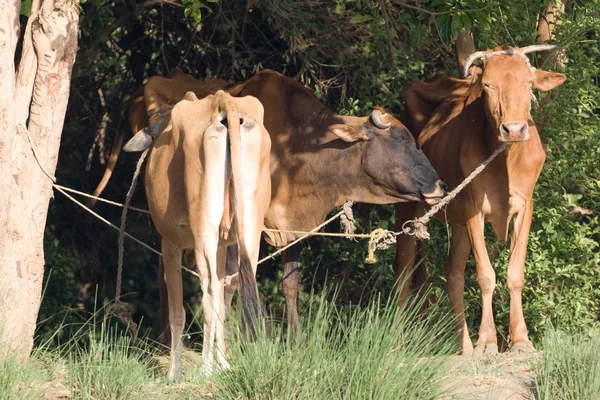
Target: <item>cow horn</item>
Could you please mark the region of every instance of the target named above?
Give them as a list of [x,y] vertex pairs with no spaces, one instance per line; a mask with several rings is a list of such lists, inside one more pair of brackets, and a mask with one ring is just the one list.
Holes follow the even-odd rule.
[[374,126],[380,129],[385,129],[389,128],[392,124],[389,122],[385,123],[381,121],[381,118],[387,115],[386,113],[382,113],[381,110],[375,109],[372,112],[371,117]]
[[534,52],[543,51],[548,51],[553,50],[557,47],[556,45],[548,44],[536,44],[538,45],[533,45],[518,49],[522,54],[526,54]]
[[473,62],[480,58],[481,58],[486,55],[487,51],[479,51],[473,53],[469,55],[465,62],[462,72],[462,77],[465,78],[469,75],[468,74],[469,69]]

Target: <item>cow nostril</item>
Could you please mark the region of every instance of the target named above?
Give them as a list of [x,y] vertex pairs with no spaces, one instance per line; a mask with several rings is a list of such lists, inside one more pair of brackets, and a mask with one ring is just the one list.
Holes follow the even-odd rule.
[[509,133],[509,129],[507,125],[505,124],[501,124],[500,127],[501,134],[504,136],[507,136]]
[[448,186],[444,181],[440,180],[438,180],[437,183],[438,187],[442,189],[445,192],[449,191],[448,190]]
[[520,134],[523,136],[527,132],[528,128],[527,124],[523,124],[520,130]]

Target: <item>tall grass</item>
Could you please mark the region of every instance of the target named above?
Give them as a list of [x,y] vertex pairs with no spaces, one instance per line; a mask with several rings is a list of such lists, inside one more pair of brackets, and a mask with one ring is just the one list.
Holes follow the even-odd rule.
[[310,307],[303,329],[303,337],[297,340],[285,334],[281,324],[274,326],[270,339],[263,335],[253,342],[236,340],[237,334],[231,335],[231,369],[215,376],[220,399],[377,399],[435,399],[449,388],[448,370],[443,357],[424,357],[446,354],[454,350],[454,341],[451,337],[451,318],[433,310],[434,317],[425,319],[419,311],[422,305],[422,301],[414,301],[401,311],[391,302],[384,303],[375,300],[366,308],[339,308],[322,294]]
[[576,336],[568,336],[551,328],[546,335],[543,342],[543,353],[536,367],[536,377],[537,388],[540,400],[600,400],[600,335],[596,334],[591,337],[582,335]]
[[89,346],[76,346],[67,354],[68,384],[74,397],[80,399],[140,399],[144,397],[144,387],[154,383],[158,380],[153,376],[147,360],[150,353],[145,349],[145,344],[142,340],[139,345],[133,346],[130,338],[121,332],[110,328],[105,336],[98,340],[90,333]]
[[445,358],[434,356],[448,354],[454,350],[450,318],[434,307],[427,318],[420,312],[422,301],[413,301],[403,310],[398,310],[395,304],[374,299],[366,308],[335,306],[335,297],[325,293],[312,297],[303,322],[303,334],[300,338],[287,334],[284,323],[275,323],[269,336],[263,332],[255,342],[241,339],[241,330],[232,317],[229,339],[231,369],[206,377],[197,369],[188,369],[182,384],[172,385],[167,382],[165,371],[154,370],[149,362],[155,351],[148,339],[131,340],[122,329],[112,328],[106,317],[101,321],[95,320],[104,310],[101,310],[79,329],[71,329],[74,334],[69,340],[57,346],[53,337],[38,345],[29,363],[24,365],[14,360],[0,361],[0,399],[35,399],[47,397],[48,388],[59,387],[69,392],[70,398],[84,399],[202,398],[239,399],[436,399],[452,386]]

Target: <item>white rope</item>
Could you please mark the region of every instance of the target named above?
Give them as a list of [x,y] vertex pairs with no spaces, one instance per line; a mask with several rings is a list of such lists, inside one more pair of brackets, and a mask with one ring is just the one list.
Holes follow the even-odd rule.
[[[59,187],[65,191],[73,193],[102,202],[122,208],[126,206],[124,204],[105,199],[100,197],[91,195],[87,193],[66,187],[61,185],[55,184],[54,187]],[[147,210],[129,206],[128,209],[135,211],[142,213],[149,214],[151,213]]]
[[[420,239],[429,239],[430,237],[425,225],[439,210],[452,200],[478,175],[492,162],[495,157],[506,149],[507,144],[503,143],[478,167],[459,185],[424,215],[419,218],[407,221],[403,225],[401,231],[396,232],[378,228],[369,234],[337,233],[317,232],[322,228],[344,214],[348,220],[353,221],[351,210],[352,200],[345,203],[340,211],[324,222],[310,231],[301,231],[270,229],[266,228],[262,231],[301,234],[302,236],[258,261],[261,264],[286,250],[301,241],[311,236],[325,236],[355,238],[369,238],[367,263],[373,263],[377,260],[374,254],[376,249],[385,249],[396,242],[395,237],[404,234],[413,235]],[[53,183],[53,187],[75,203],[109,226],[120,231],[119,244],[119,262],[117,284],[117,301],[120,296],[120,285],[119,278],[122,272],[122,236],[127,237],[154,253],[162,257],[161,253],[145,243],[124,231],[126,211],[130,209],[145,213],[150,213],[146,210],[129,207],[129,202],[139,174],[139,170],[148,151],[145,151],[141,156],[135,171],[133,181],[124,204],[117,203],[56,184],[56,178],[45,170],[38,157],[35,145],[27,128],[19,124],[28,136],[34,157],[38,165],[44,173]],[[116,226],[68,194],[68,191],[124,208],[121,220],[121,227]],[[230,284],[237,273],[226,277],[226,284]],[[181,265],[182,269],[200,278],[197,273]],[[407,224],[412,224],[412,228],[408,227]],[[349,226],[348,222],[344,226]]]

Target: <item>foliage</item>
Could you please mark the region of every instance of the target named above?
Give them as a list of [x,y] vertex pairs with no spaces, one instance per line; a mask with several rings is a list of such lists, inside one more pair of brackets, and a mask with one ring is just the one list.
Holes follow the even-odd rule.
[[[186,0],[180,8],[169,2],[129,2],[122,0],[99,0],[82,4],[80,49],[76,62],[57,175],[59,183],[90,193],[100,179],[116,129],[126,129],[126,120],[119,122],[121,110],[129,95],[149,76],[164,75],[177,66],[199,78],[210,77],[242,81],[263,68],[273,68],[304,83],[337,112],[364,116],[378,103],[399,114],[403,101],[402,91],[414,80],[428,79],[440,71],[457,74],[451,43],[463,26],[474,33],[478,50],[503,44],[528,45],[535,42],[535,29],[542,0],[461,0],[424,2],[359,0],[299,1],[295,0],[223,1]],[[525,317],[535,343],[541,341],[548,320],[566,330],[577,326],[589,330],[599,325],[600,283],[598,215],[600,193],[599,142],[600,115],[598,26],[600,1],[568,1],[565,19],[557,29],[558,41],[566,50],[565,73],[569,80],[553,94],[539,97],[542,106],[534,111],[543,141],[549,148],[548,159],[535,193],[536,207],[529,248],[524,296]],[[117,232],[88,218],[59,193],[51,205],[46,232],[47,289],[40,316],[38,344],[50,339],[62,344],[114,295],[117,252]],[[366,242],[313,237],[303,244],[300,312],[305,315],[310,308],[310,290],[321,291],[327,279],[340,285],[337,305],[358,304],[374,292],[386,298],[392,293],[394,249],[378,252],[379,262],[373,265],[365,264]],[[144,319],[155,337],[158,324],[157,258],[132,242],[127,242],[123,288],[136,320]],[[433,299],[443,294],[444,266],[448,258],[449,229],[436,221],[428,226],[433,238],[427,244]],[[499,334],[506,336],[509,304],[505,276],[508,255],[505,246],[488,235],[498,279],[494,305]],[[281,271],[279,260],[266,262],[259,270],[260,291],[274,317],[283,318],[283,299],[278,290]],[[359,231],[367,232],[377,227],[394,229],[393,206],[354,205]],[[104,197],[123,202],[131,179],[136,156],[123,153]],[[158,249],[159,239],[148,216],[131,212],[126,230]],[[466,306],[469,325],[475,333],[480,312],[479,294],[472,261],[468,266]],[[190,322],[199,305],[199,286],[191,276],[185,283],[184,291]],[[99,203],[94,209],[115,223],[119,220],[120,209]],[[145,209],[143,188],[139,186],[133,205]],[[594,214],[570,213],[575,205]],[[77,256],[73,249],[85,243],[86,251]],[[338,221],[325,229],[338,232]],[[264,246],[261,257],[274,249]],[[202,330],[193,322],[190,332]],[[82,171],[89,161],[89,172]]]

